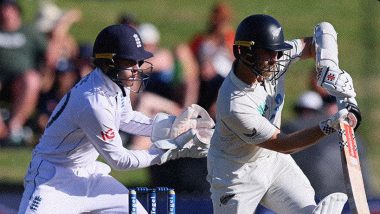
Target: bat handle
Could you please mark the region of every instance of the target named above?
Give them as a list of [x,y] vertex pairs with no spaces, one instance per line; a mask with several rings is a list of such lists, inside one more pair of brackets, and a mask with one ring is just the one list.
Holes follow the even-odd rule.
[[340,97],[336,97],[337,101],[338,109],[340,110],[345,108],[346,107],[347,99],[348,98]]
[[[341,97],[336,97],[337,101],[338,109],[339,110],[346,108],[348,100],[347,98]],[[356,117],[353,113],[350,113],[346,116],[348,117],[344,120],[347,121],[350,125],[351,126],[355,126],[354,124],[358,123],[358,119]]]

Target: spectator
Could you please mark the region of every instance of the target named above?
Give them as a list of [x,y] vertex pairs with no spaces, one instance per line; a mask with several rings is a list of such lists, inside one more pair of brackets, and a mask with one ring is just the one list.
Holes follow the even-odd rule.
[[[320,140],[319,143],[312,146],[305,150],[292,154],[292,156],[310,181],[316,193],[316,198],[321,199],[333,192],[342,192],[346,193],[341,160],[339,142],[339,136],[337,132]],[[282,128],[284,132],[288,134],[304,128],[311,127],[311,125],[336,113],[338,109],[334,97],[330,96],[326,96],[325,101],[322,98],[317,92],[311,91],[307,91],[300,96],[294,108],[297,117],[292,121],[285,123]],[[373,195],[371,182],[369,177],[367,160],[366,159],[365,145],[358,133],[355,133],[358,146],[359,155],[361,160],[361,164],[367,196]]]
[[[230,68],[232,64],[232,48],[234,37],[234,31],[230,23],[232,16],[230,7],[225,3],[217,3],[212,10],[209,19],[208,28],[206,32],[197,34],[189,44],[181,44],[177,46],[176,55],[184,70],[183,74],[186,81],[183,85],[186,89],[184,103],[190,103],[194,100],[198,100],[197,103],[208,111],[211,117],[215,117],[215,103],[218,90],[227,72],[224,68]],[[173,186],[178,192],[187,193],[198,196],[209,196],[209,190],[210,186],[206,180],[207,173],[206,158],[196,159],[185,158],[166,163],[162,166],[154,166],[150,168],[153,179],[154,185],[160,186],[165,185]]]
[[231,24],[232,18],[232,11],[229,5],[224,2],[218,2],[212,9],[209,19],[208,28],[205,33],[201,33],[195,36],[193,40],[190,42],[190,46],[198,61],[200,70],[200,77],[201,83],[198,104],[208,110],[211,116],[215,118],[215,103],[218,90],[224,79],[228,73],[233,61],[233,56],[232,49],[235,33]]
[[[77,83],[80,78],[79,70],[71,66],[69,67],[57,67],[54,82],[52,89],[45,93],[42,93],[39,100],[36,116],[37,123],[36,124],[37,126],[35,132],[39,137],[42,134],[48,122],[48,120],[56,106],[64,95]],[[37,139],[40,137],[36,138]]]
[[42,91],[47,92],[51,89],[54,82],[56,70],[61,70],[74,69],[73,60],[78,54],[79,48],[76,41],[69,31],[73,24],[79,22],[81,19],[81,11],[77,9],[72,9],[64,11],[52,2],[45,2],[40,5],[35,22],[36,26],[41,32],[45,34],[48,40],[48,44],[47,55],[49,63],[48,65],[50,69],[43,72],[43,86]]
[[[146,49],[154,53],[154,56],[151,61],[155,65],[150,78],[151,80],[147,86],[146,92],[154,93],[160,97],[155,99],[158,103],[161,99],[161,106],[154,102],[154,106],[146,107],[147,102],[143,102],[144,98],[139,103],[142,110],[146,109],[150,109],[154,114],[160,111],[169,111],[171,114],[178,115],[186,105],[197,102],[198,92],[194,92],[199,88],[199,79],[197,78],[198,70],[197,64],[188,45],[182,44],[177,45],[174,51],[165,48],[160,45],[160,34],[157,28],[153,24],[147,23],[139,24],[138,31],[139,31]],[[149,95],[151,99],[155,98],[151,95]]]
[[36,123],[34,123],[35,133],[39,136],[43,131],[51,114],[58,103],[65,93],[69,91],[74,84],[79,80],[80,74],[76,67],[75,60],[78,55],[79,49],[77,42],[69,32],[70,27],[81,19],[81,13],[78,9],[73,9],[66,11],[61,10],[58,6],[51,2],[43,2],[40,6],[35,22],[37,29],[45,35],[48,41],[47,57],[48,59],[48,69],[43,70],[42,74],[42,92],[38,104],[38,109],[35,117]]
[[92,57],[92,53],[93,49],[92,45],[87,43],[84,43],[79,45],[79,55],[74,59],[74,63],[75,67],[79,74],[81,78],[82,78],[88,74],[93,70]]
[[[160,97],[156,98],[157,102],[139,102],[139,109],[142,110],[150,109],[151,112],[146,112],[153,115],[159,112],[163,109],[169,113],[176,115],[180,113],[182,109],[180,105],[176,102],[171,100],[176,92],[173,87],[173,83],[175,71],[175,59],[174,55],[171,50],[160,46],[160,34],[157,28],[153,24],[149,23],[144,23],[139,25],[137,29],[140,35],[144,45],[145,49],[153,53],[155,55],[151,59],[151,63],[155,65],[153,68],[152,74],[150,76],[150,81],[146,88],[145,92],[139,96],[144,96],[149,92],[159,96]],[[149,103],[153,103],[155,106],[143,106]],[[154,99],[155,96],[151,94],[149,99]],[[140,97],[140,99],[147,100],[145,99]]]
[[10,97],[11,109],[11,114],[7,123],[0,117],[0,139],[8,139],[7,142],[11,144],[20,144],[25,141],[24,125],[33,113],[39,97],[41,85],[41,77],[39,71],[43,66],[45,58],[46,42],[42,34],[41,36],[32,26],[23,25],[20,6],[15,0],[0,0],[0,64],[1,70],[0,74],[1,90],[3,94],[8,98]]
[[[188,58],[192,56],[190,50],[184,45],[179,45],[174,52],[167,48],[161,47],[160,42],[160,34],[157,28],[152,23],[142,23],[137,28],[143,42],[145,49],[153,53],[154,55],[151,59],[151,63],[155,65],[150,76],[150,80],[146,87],[146,90],[138,95],[137,109],[147,115],[153,116],[159,112],[165,112],[170,114],[177,115],[183,110],[184,106],[183,104],[190,104],[196,102],[196,99],[190,98],[189,97],[187,92],[193,93],[193,90],[186,90],[190,87],[185,84],[192,84],[195,88],[199,82],[190,72],[194,72],[196,62],[193,58]],[[150,141],[148,138],[140,137],[133,137],[132,148],[148,148],[150,145]],[[189,78],[189,80],[181,82],[186,78]],[[185,77],[177,77],[182,75]]]
[[135,28],[137,28],[139,24],[139,23],[136,18],[135,15],[128,13],[121,13],[119,16],[118,21],[116,21],[120,24],[126,24],[131,26]]
[[[160,33],[156,27],[150,23],[144,23],[139,27],[140,24],[134,15],[129,13],[123,13],[119,15],[118,22],[120,24],[126,24],[138,29],[142,34],[144,45],[149,49],[155,52],[157,52],[154,58],[156,62],[152,79],[147,86],[147,90],[155,94],[145,94],[148,96],[140,96],[139,101],[143,106],[139,107],[142,111],[149,115],[153,114],[161,109],[166,111],[170,110],[172,114],[176,114],[181,110],[179,109],[197,102],[199,90],[198,65],[190,48],[187,44],[182,43],[176,46],[174,51],[169,50],[160,46]],[[137,97],[136,96],[132,97],[132,104],[137,105]],[[149,103],[156,103],[151,101],[161,102],[161,105],[149,105]],[[150,100],[147,104],[146,100]]]
[[[188,106],[193,103],[197,103],[199,95],[200,90],[199,71],[199,67],[189,45],[184,43],[180,43],[175,48],[175,62],[176,66],[174,78],[175,90],[183,93],[176,93],[177,98],[175,100],[179,101],[182,105],[182,107]],[[180,96],[180,98],[177,97]]]
[[[182,69],[181,76],[182,84],[183,98],[182,102],[186,107],[186,103],[191,103],[197,100],[197,103],[206,109],[213,118],[215,113],[214,105],[218,90],[228,70],[223,69],[230,68],[232,64],[232,48],[234,37],[234,31],[231,26],[231,10],[226,3],[218,3],[213,8],[210,15],[208,28],[206,32],[197,34],[189,44],[180,44],[176,47],[175,54],[178,63],[177,72]],[[206,158],[196,159],[183,158],[185,159],[172,161],[160,166],[153,166],[149,168],[152,176],[153,185],[158,186],[171,186],[175,188],[177,192],[190,194],[198,196],[209,196],[209,190],[210,186],[206,180],[207,171]]]

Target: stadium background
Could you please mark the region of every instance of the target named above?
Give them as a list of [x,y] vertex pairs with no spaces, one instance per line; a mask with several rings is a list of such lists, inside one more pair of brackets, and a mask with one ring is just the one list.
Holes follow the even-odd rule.
[[[285,36],[288,39],[312,35],[315,24],[322,21],[328,21],[332,23],[338,33],[339,56],[341,68],[347,70],[353,77],[357,93],[357,99],[363,115],[363,122],[359,131],[367,143],[367,151],[376,192],[380,195],[380,150],[379,141],[380,133],[377,126],[380,120],[380,74],[380,1],[374,0],[338,0],[334,1],[326,0],[305,1],[299,0],[242,0],[236,1],[226,0],[233,7],[234,17],[233,22],[235,27],[246,16],[256,13],[265,13],[273,16],[280,21],[284,28]],[[177,43],[189,41],[194,34],[205,29],[210,9],[217,1],[211,0],[86,0],[79,1],[73,0],[56,0],[55,3],[61,8],[66,9],[76,7],[82,11],[82,20],[73,26],[71,30],[78,42],[93,42],[99,30],[112,23],[116,22],[119,14],[124,12],[134,14],[140,22],[150,22],[156,25],[161,33],[161,44],[172,49]],[[0,192],[5,201],[12,197],[3,193],[21,190],[22,178],[27,167],[31,152],[31,148],[0,148]],[[299,63],[290,68],[287,86],[287,95],[283,115],[283,121],[291,119],[293,115],[291,106],[308,84],[306,72],[313,66],[314,62],[310,60],[305,63]],[[125,172],[114,172],[112,174],[128,186],[141,186],[149,184],[149,176],[145,169]],[[33,21],[39,1],[31,0],[19,0],[23,13],[24,20],[28,23]]]

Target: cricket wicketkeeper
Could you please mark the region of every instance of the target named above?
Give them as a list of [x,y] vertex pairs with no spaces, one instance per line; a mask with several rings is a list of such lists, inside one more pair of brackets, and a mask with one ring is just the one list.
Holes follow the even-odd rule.
[[[34,213],[45,214],[60,213],[64,214],[91,213],[128,213],[128,189],[109,174],[111,169],[108,165],[117,170],[126,170],[147,167],[156,164],[162,164],[169,160],[185,157],[200,158],[207,155],[209,141],[213,132],[214,122],[203,108],[196,105],[192,105],[178,117],[160,113],[153,118],[148,117],[139,112],[134,111],[131,106],[130,92],[139,92],[144,87],[144,83],[152,69],[152,64],[144,60],[154,56],[149,52],[145,51],[140,37],[134,28],[127,25],[111,25],[102,30],[95,40],[93,53],[95,69],[71,89],[61,100],[50,118],[44,133],[33,152],[32,159],[24,181],[25,189],[19,209],[19,213]],[[119,130],[135,135],[150,136],[154,145],[148,150],[129,150],[123,147]],[[146,213],[145,209],[138,203],[139,213]],[[97,161],[99,154],[107,164]]]

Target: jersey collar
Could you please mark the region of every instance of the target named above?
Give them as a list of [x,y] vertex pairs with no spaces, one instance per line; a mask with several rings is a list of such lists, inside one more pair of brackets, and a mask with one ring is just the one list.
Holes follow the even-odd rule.
[[234,85],[238,87],[238,88],[242,90],[251,91],[255,90],[256,86],[257,88],[258,83],[256,84],[249,85],[244,82],[237,77],[234,71],[234,69],[232,69],[229,74],[228,76]]
[[96,74],[103,83],[103,87],[104,92],[110,96],[115,96],[122,93],[120,87],[115,83],[106,75],[102,72],[100,68],[96,68],[95,71]]

